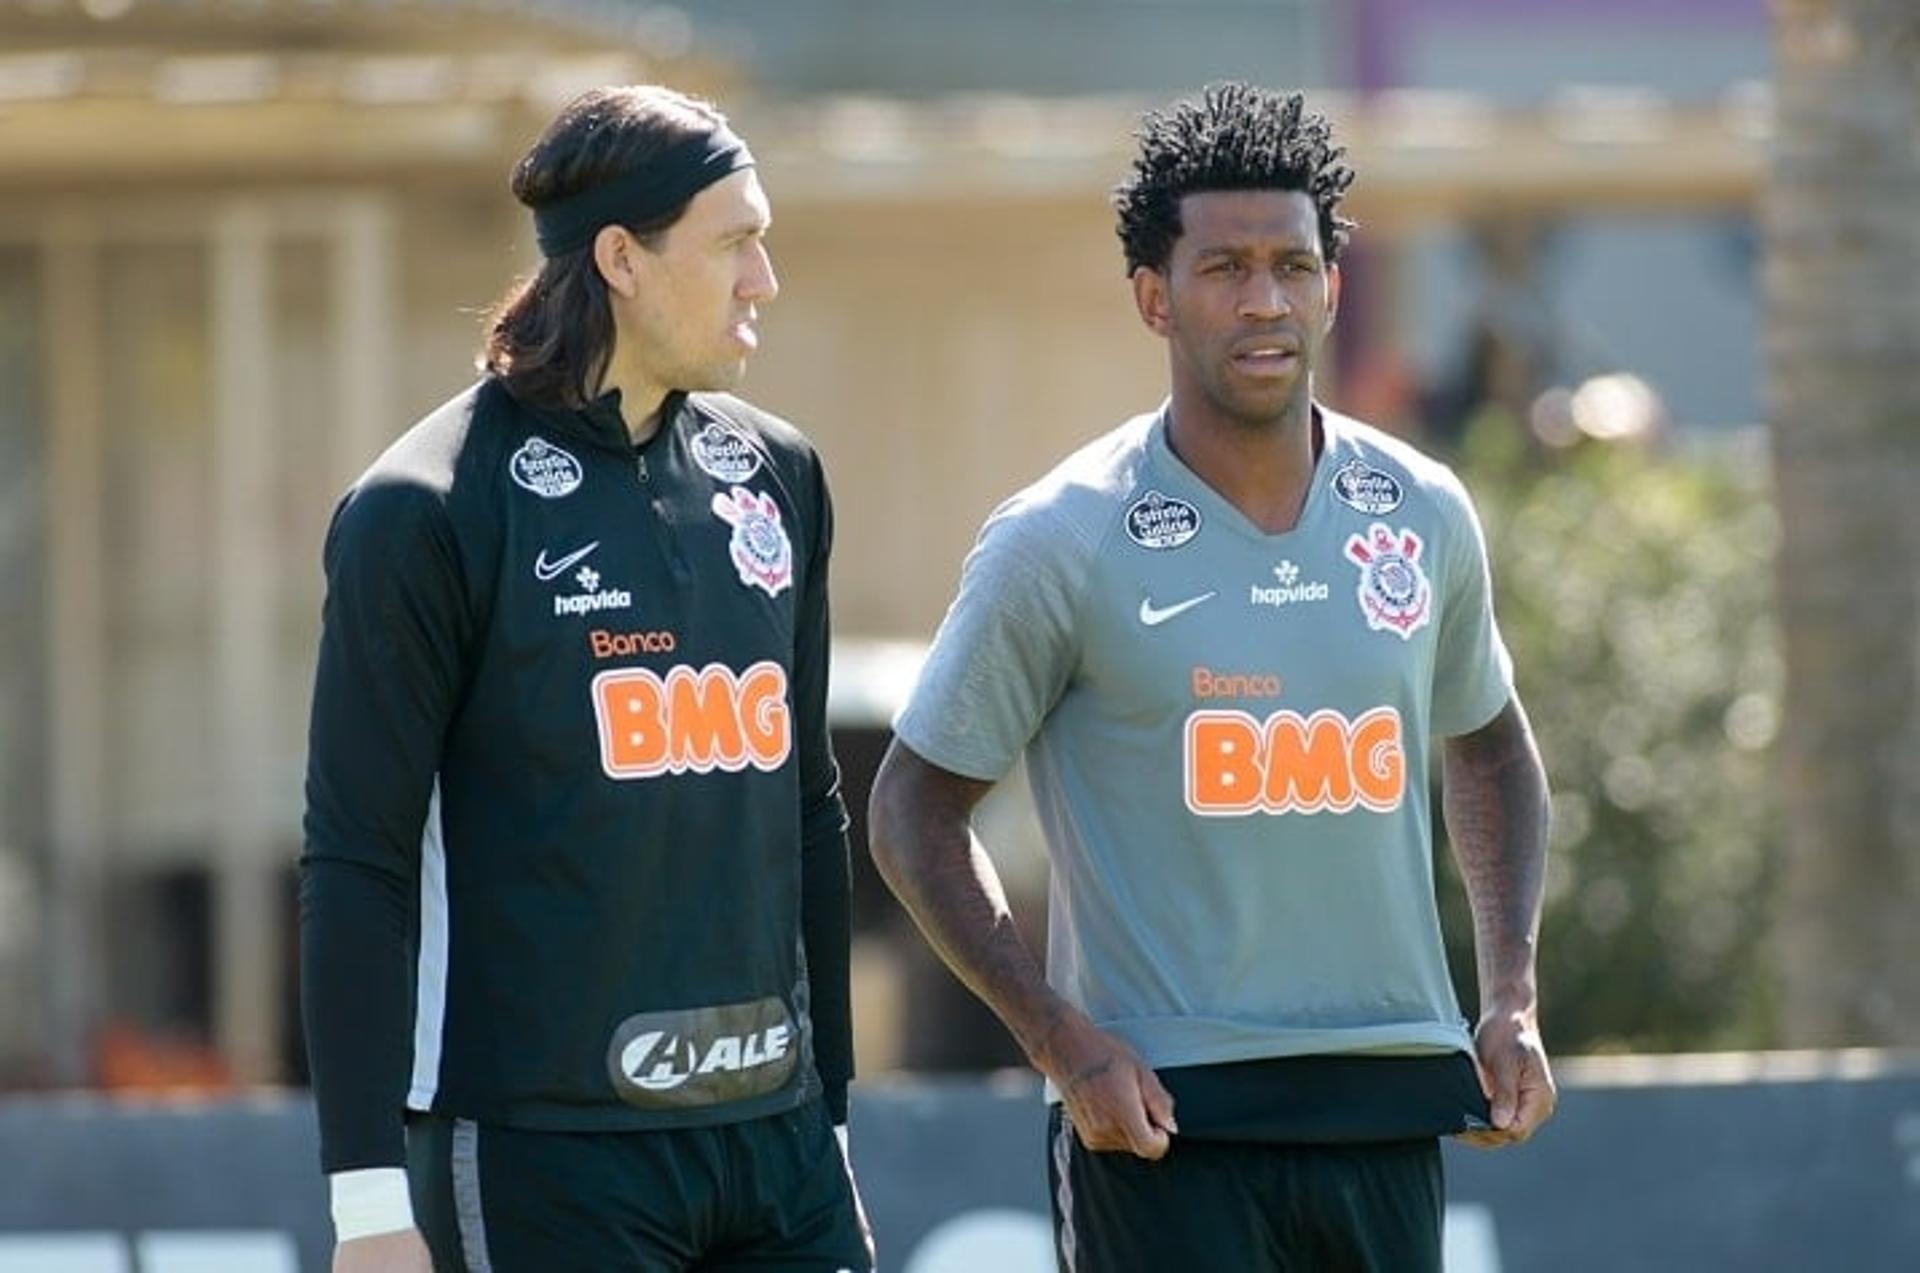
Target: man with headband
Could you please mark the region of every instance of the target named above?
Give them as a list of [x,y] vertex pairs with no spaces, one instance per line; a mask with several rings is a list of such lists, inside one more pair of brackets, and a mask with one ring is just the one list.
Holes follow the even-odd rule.
[[756,344],[756,310],[778,290],[763,241],[770,215],[748,151],[713,107],[662,88],[596,90],[568,104],[512,174],[546,261],[494,310],[476,384],[416,424],[355,485],[337,509],[324,552],[328,586],[312,716],[301,899],[304,1016],[341,1269],[486,1270],[871,1269],[870,1245],[845,1158],[850,1032],[846,818],[826,725],[830,503],[819,459],[795,428],[729,395]]

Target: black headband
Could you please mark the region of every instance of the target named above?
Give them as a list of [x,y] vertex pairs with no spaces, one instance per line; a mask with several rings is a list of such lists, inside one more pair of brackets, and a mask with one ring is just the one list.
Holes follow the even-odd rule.
[[538,245],[545,256],[552,259],[588,245],[600,229],[609,224],[640,225],[668,214],[710,185],[755,162],[743,141],[722,124],[708,133],[680,142],[641,167],[533,211]]

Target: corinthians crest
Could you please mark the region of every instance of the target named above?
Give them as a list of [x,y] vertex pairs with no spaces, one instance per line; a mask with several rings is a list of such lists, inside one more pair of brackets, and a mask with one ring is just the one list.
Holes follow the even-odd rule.
[[1409,640],[1413,632],[1427,624],[1431,616],[1431,586],[1419,563],[1424,544],[1411,530],[1397,530],[1375,521],[1364,535],[1351,535],[1345,546],[1345,555],[1360,567],[1359,604],[1370,628],[1390,632]]
[[727,493],[714,495],[711,505],[713,513],[734,528],[729,553],[744,585],[762,588],[771,598],[790,586],[792,577],[792,548],[776,503],[771,496],[734,486]]

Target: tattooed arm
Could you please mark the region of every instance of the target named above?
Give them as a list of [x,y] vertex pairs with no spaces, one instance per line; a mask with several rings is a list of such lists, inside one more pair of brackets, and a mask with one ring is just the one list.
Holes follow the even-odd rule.
[[1523,708],[1515,696],[1492,721],[1474,732],[1445,740],[1443,760],[1444,810],[1454,854],[1464,880],[1473,915],[1481,1014],[1475,1033],[1476,1051],[1492,1107],[1494,1129],[1462,1137],[1485,1148],[1525,1141],[1552,1113],[1557,1094],[1538,1031],[1536,961],[1545,872],[1547,825],[1546,776]]
[[1018,934],[995,867],[970,831],[970,815],[991,784],[940,769],[897,741],[889,749],[875,781],[869,809],[871,851],[880,873],[920,926],[931,945],[964,984],[999,1016],[1035,1067],[1052,1080],[1083,1143],[1091,1150],[1125,1150],[1147,1159],[1165,1155],[1174,1126],[1171,1098],[1154,1074],[1125,1043],[1102,1030],[1047,985],[1039,965]]

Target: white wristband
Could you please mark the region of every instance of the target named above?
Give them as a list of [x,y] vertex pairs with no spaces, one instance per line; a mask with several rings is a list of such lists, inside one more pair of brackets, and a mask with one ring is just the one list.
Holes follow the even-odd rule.
[[331,1209],[337,1243],[415,1227],[405,1169],[394,1167],[342,1170],[330,1175]]

